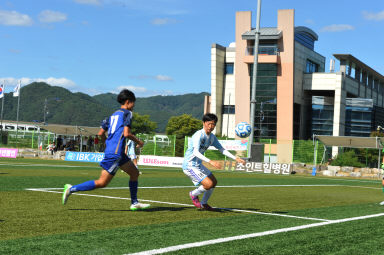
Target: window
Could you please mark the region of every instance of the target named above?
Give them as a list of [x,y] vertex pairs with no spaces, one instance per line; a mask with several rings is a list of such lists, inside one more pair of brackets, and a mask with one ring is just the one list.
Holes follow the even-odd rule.
[[225,74],[234,74],[234,63],[225,63]]
[[318,67],[319,65],[315,63],[310,60],[307,60],[306,65],[306,73],[309,73],[318,72]]
[[235,105],[223,105],[223,114],[235,114]]

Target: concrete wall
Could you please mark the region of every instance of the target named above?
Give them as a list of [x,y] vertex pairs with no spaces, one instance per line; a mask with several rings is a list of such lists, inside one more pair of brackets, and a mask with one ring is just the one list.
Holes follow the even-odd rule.
[[214,133],[221,134],[222,130],[222,109],[223,101],[224,79],[225,53],[225,47],[221,46],[217,44],[213,44],[211,50],[211,109],[210,113],[215,113],[218,117],[218,121]]
[[278,10],[278,24],[277,28],[282,31],[283,36],[278,43],[280,51],[280,58],[281,64],[278,71],[277,82],[277,146],[278,162],[283,163],[290,163],[292,159],[293,122],[294,75],[294,57],[295,53],[294,44],[294,10]]

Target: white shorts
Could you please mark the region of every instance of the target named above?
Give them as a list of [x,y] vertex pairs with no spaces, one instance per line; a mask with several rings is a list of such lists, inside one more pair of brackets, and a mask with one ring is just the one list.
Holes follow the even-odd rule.
[[199,185],[205,178],[211,175],[212,175],[211,171],[207,169],[204,165],[197,166],[193,166],[189,164],[186,169],[183,169],[184,174],[186,174],[191,180],[195,186]]

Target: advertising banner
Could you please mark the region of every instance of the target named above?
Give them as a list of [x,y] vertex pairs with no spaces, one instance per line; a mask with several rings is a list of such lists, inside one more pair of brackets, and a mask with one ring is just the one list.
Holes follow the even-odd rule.
[[[236,151],[243,151],[247,150],[248,144],[248,140],[246,139],[242,139],[244,140],[219,140],[220,144],[227,150]],[[215,147],[211,146],[207,149],[210,150],[217,150]],[[192,137],[188,137],[188,143],[190,142],[191,138]]]
[[144,155],[140,155],[138,163],[138,165],[156,166],[171,167],[176,167],[180,168],[182,167],[183,159],[185,158],[179,157],[172,157],[158,156]]
[[68,161],[72,161],[91,162],[101,162],[104,157],[104,153],[99,153],[83,152],[79,152],[67,151],[65,156],[65,160]]
[[248,162],[245,164],[237,163],[236,166],[235,170],[239,171],[254,172],[258,173],[275,174],[289,175],[291,171],[291,164],[276,163],[272,163],[252,162]]
[[18,149],[6,148],[0,148],[0,157],[9,158],[16,158],[18,153]]

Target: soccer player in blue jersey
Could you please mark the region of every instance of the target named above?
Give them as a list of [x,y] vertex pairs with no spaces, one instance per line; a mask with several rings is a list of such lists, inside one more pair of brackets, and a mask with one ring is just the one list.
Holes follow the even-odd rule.
[[[142,147],[144,143],[131,133],[132,115],[131,111],[134,107],[136,99],[134,93],[124,88],[117,97],[117,101],[121,104],[121,108],[113,113],[109,118],[104,121],[98,134],[105,142],[106,147],[104,152],[105,156],[100,165],[102,168],[101,174],[98,180],[92,180],[73,186],[69,184],[65,184],[61,203],[66,204],[68,198],[72,193],[80,191],[88,191],[93,189],[106,187],[120,168],[130,176],[129,185],[132,205],[131,203],[130,209],[134,211],[137,210],[150,208],[150,204],[145,204],[138,202],[137,195],[139,171],[125,153],[125,147],[126,139],[132,140],[141,147]],[[106,139],[106,133],[108,134]]]
[[[203,116],[203,128],[194,133],[186,151],[183,163],[183,171],[191,180],[197,188],[189,193],[191,199],[195,207],[207,210],[213,210],[215,209],[208,205],[208,200],[212,194],[217,183],[215,176],[202,163],[203,160],[216,168],[220,168],[220,164],[207,158],[203,155],[210,146],[213,146],[226,156],[235,160],[240,163],[246,163],[243,159],[236,157],[222,147],[216,137],[212,132],[216,125],[218,119],[215,114],[208,113]],[[203,194],[203,197],[200,203],[198,196]]]

